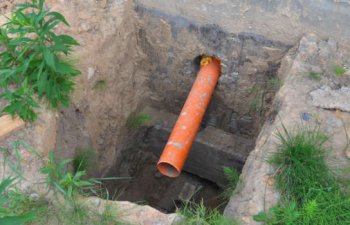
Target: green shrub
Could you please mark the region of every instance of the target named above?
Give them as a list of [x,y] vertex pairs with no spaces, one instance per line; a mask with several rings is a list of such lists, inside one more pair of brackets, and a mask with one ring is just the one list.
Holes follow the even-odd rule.
[[74,87],[74,83],[72,79],[80,73],[65,56],[68,56],[72,50],[72,46],[78,45],[77,41],[67,35],[54,33],[54,28],[62,23],[69,26],[62,14],[44,9],[44,0],[32,0],[31,3],[17,4],[17,8],[8,20],[0,29],[0,46],[2,50],[0,53],[0,86],[3,90],[0,99],[3,98],[9,103],[2,111],[13,115],[17,114],[23,119],[27,121],[34,121],[37,117],[35,109],[40,107],[38,100],[45,99],[51,107],[56,108],[61,105],[69,106],[69,96]]
[[93,178],[86,180],[81,179],[86,175],[85,171],[78,171],[74,174],[68,171],[67,167],[68,163],[70,163],[73,161],[71,159],[65,160],[61,162],[56,162],[54,158],[53,152],[49,152],[49,159],[47,163],[40,169],[41,173],[46,174],[46,183],[48,187],[52,189],[55,193],[60,192],[64,197],[69,198],[73,198],[76,192],[80,193],[84,190],[93,188],[94,184],[100,182]]

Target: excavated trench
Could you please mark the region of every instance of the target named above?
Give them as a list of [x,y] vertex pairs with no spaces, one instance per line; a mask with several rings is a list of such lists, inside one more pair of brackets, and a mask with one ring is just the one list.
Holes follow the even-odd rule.
[[[126,38],[120,45],[126,45],[134,49],[124,48],[125,52],[114,52],[119,55],[132,55],[129,60],[138,59],[137,63],[130,63],[118,67],[120,72],[127,68],[133,78],[131,84],[125,83],[130,92],[142,89],[143,94],[131,97],[126,92],[114,97],[116,101],[126,101],[122,99],[133,99],[132,107],[109,103],[99,109],[99,113],[91,113],[93,106],[88,99],[83,99],[84,104],[74,104],[71,108],[61,111],[59,118],[57,146],[60,146],[62,157],[72,156],[68,151],[80,149],[87,146],[97,151],[96,160],[98,164],[88,173],[92,176],[117,177],[128,177],[128,179],[105,182],[110,194],[118,199],[148,204],[165,212],[173,212],[182,199],[203,200],[205,205],[212,208],[217,207],[223,209],[227,200],[221,195],[228,183],[222,169],[226,166],[241,171],[247,157],[254,148],[255,141],[264,123],[273,121],[279,105],[272,102],[280,84],[280,79],[277,75],[281,59],[291,47],[252,33],[242,33],[236,34],[228,33],[215,24],[203,24],[197,21],[191,21],[179,16],[174,16],[138,5],[131,7],[121,26],[132,30],[130,38]],[[199,57],[202,53],[217,55],[222,61],[223,71],[193,147],[180,177],[173,179],[162,176],[156,169],[156,163],[196,76]],[[127,122],[141,112],[148,115],[151,119],[135,129],[128,126]],[[113,86],[108,86],[108,79],[105,83],[98,77],[94,77],[99,92],[113,93]],[[103,102],[104,94],[95,94],[93,100]],[[126,115],[117,121],[120,109]],[[144,81],[141,86],[136,85],[139,79]],[[103,125],[90,126],[95,123]],[[111,73],[117,73],[114,68]]]

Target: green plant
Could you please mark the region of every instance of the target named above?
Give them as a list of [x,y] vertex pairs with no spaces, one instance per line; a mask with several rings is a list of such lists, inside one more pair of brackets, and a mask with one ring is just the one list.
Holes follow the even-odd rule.
[[60,105],[68,106],[69,102],[69,95],[74,87],[74,83],[72,79],[80,73],[65,56],[68,56],[72,52],[72,47],[79,44],[70,36],[61,34],[59,35],[54,32],[54,28],[61,23],[69,26],[62,14],[44,9],[44,0],[32,0],[31,3],[17,4],[17,8],[7,22],[0,29],[0,45],[2,50],[0,53],[0,88],[4,89],[0,97],[6,99],[9,104],[1,111],[13,115],[17,114],[23,119],[27,121],[33,121],[38,117],[34,109],[39,108],[38,100],[45,99],[51,107],[56,108]]
[[88,173],[96,164],[96,150],[90,147],[85,147],[87,148],[78,148],[76,149],[76,153],[73,159],[72,163],[74,171],[74,173],[77,173],[79,171],[85,171]]
[[225,197],[228,198],[232,197],[232,196],[234,193],[234,191],[239,181],[239,178],[240,174],[235,169],[228,167],[224,167],[223,170],[227,180],[227,186],[225,187],[224,194]]
[[349,71],[348,70],[342,67],[336,66],[334,66],[334,72],[335,74],[340,76],[345,74]]
[[319,81],[322,79],[322,73],[315,72],[311,71],[308,75],[309,79]]
[[277,152],[268,161],[277,167],[275,179],[275,185],[280,191],[282,196],[278,204],[267,212],[262,212],[253,217],[255,220],[270,225],[294,224],[307,225],[311,225],[315,224],[322,225],[350,224],[350,196],[342,189],[341,185],[333,173],[327,166],[325,160],[326,154],[323,146],[328,137],[316,129],[307,129],[301,128],[293,135],[283,127],[283,132],[278,132],[278,136],[280,143],[277,148]]
[[[79,225],[92,224],[103,224],[107,225],[120,224],[114,209],[112,212],[108,204],[101,213],[93,207],[91,209],[84,204],[79,203],[79,194],[84,193],[87,188],[97,195],[97,190],[94,184],[101,184],[100,180],[94,179],[82,180],[85,172],[80,170],[73,174],[67,170],[67,166],[72,160],[67,160],[57,163],[55,160],[52,152],[50,152],[48,162],[41,168],[41,172],[47,175],[47,183],[49,189],[53,189],[55,193],[58,191],[66,198],[59,200],[58,198],[49,200],[39,196],[34,198],[21,192],[17,187],[18,181],[21,179],[11,177],[3,178],[0,184],[0,224],[13,225],[32,224],[47,224],[68,225],[75,224]],[[13,143],[12,148],[1,148],[4,161],[4,169],[7,165],[11,169],[12,173],[20,178],[22,177],[22,171],[21,158],[19,152],[19,147],[24,147],[29,150],[37,156],[42,159],[41,155],[23,141],[19,140]],[[118,179],[116,178],[104,178],[107,179]],[[107,200],[109,196],[107,191]]]
[[127,127],[129,127],[131,129],[136,129],[140,127],[144,124],[152,119],[151,116],[146,113],[141,112],[139,113],[133,114],[128,118],[127,123]]
[[74,174],[68,171],[67,167],[68,163],[72,162],[72,159],[64,160],[58,163],[55,161],[53,152],[49,152],[49,159],[45,166],[40,169],[40,172],[46,175],[46,184],[57,194],[57,190],[67,198],[72,198],[76,192],[81,192],[85,189],[89,189],[93,187],[95,183],[101,183],[95,179],[91,178],[87,180],[82,180],[82,177],[86,175],[85,171],[79,171]]
[[[8,147],[0,147],[1,152],[3,160],[2,165],[3,166],[2,171],[3,175],[2,179],[0,183],[0,224],[15,225],[19,225],[40,220],[38,215],[47,205],[46,201],[41,198],[35,199],[23,193],[18,189],[17,185],[21,180],[23,178],[22,171],[21,157],[19,149],[22,147],[27,150],[28,150],[37,156],[41,158],[41,155],[25,142],[21,140],[16,140]],[[5,177],[5,173],[10,175],[7,177]]]
[[50,206],[47,211],[41,213],[42,219],[39,223],[40,225],[44,225],[48,224],[53,225],[84,225],[88,224],[109,225],[117,225],[121,224],[118,217],[118,212],[114,207],[113,210],[108,202],[107,202],[104,207],[99,207],[100,209],[98,211],[94,205],[89,204],[83,200],[71,199],[66,199],[61,202],[56,201],[50,203]]
[[11,176],[22,178],[22,168],[20,152],[19,151],[21,147],[22,147],[34,154],[38,157],[41,158],[41,156],[38,152],[25,142],[21,140],[16,140],[8,147],[0,147],[0,152],[2,153],[3,159],[2,163],[3,175],[2,179],[4,179],[5,171],[7,171],[7,166],[8,168]]
[[279,88],[281,86],[282,82],[278,77],[272,77],[268,79],[267,84],[267,88],[274,89]]
[[271,164],[278,167],[278,176],[275,177],[277,188],[286,195],[293,196],[297,201],[301,201],[308,190],[318,188],[321,186],[326,186],[333,185],[335,182],[332,175],[325,162],[325,150],[323,146],[328,139],[328,137],[317,129],[305,128],[300,128],[296,134],[291,134],[285,129],[281,132],[276,133],[281,144],[277,148],[277,152],[268,160]]
[[30,199],[16,190],[12,185],[16,179],[11,177],[6,177],[8,178],[3,179],[0,185],[0,224],[13,225],[21,225],[30,222],[37,221],[38,219],[37,215],[39,211],[26,207],[28,205],[23,202]]
[[104,80],[99,80],[95,83],[94,88],[95,89],[99,91],[103,91],[102,90],[106,89],[107,85],[107,82]]
[[270,77],[261,84],[260,85],[262,86],[258,86],[256,83],[248,92],[249,95],[253,95],[254,97],[250,103],[249,111],[253,112],[258,112],[261,117],[264,113],[265,103],[269,95],[268,94],[275,91],[281,86],[282,82],[278,77]]
[[213,210],[209,210],[204,206],[203,202],[202,202],[198,204],[191,202],[186,201],[184,207],[179,210],[178,211],[179,214],[183,216],[183,224],[188,225],[235,225],[238,223],[237,222],[233,220],[222,215],[219,211],[215,209]]
[[84,179],[86,174],[85,170],[80,170],[80,165],[75,173],[70,172],[67,167],[69,163],[72,163],[73,159],[67,159],[56,163],[53,152],[50,152],[48,160],[44,166],[40,168],[40,172],[46,175],[46,183],[48,188],[53,190],[55,194],[60,193],[67,199],[72,199],[78,194],[85,194],[86,190],[97,195],[95,187],[97,185],[101,185],[103,180],[109,180],[126,179],[124,178],[113,177],[101,178],[94,178]]

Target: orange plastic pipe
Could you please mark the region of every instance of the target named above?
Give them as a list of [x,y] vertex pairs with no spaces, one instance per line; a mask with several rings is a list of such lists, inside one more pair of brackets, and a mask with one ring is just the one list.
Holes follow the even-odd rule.
[[179,176],[186,160],[191,147],[195,138],[208,105],[220,75],[221,71],[221,64],[219,59],[215,57],[203,57],[201,61],[201,67],[196,79],[180,114],[161,156],[157,164],[158,170],[164,175],[171,177],[175,177]]

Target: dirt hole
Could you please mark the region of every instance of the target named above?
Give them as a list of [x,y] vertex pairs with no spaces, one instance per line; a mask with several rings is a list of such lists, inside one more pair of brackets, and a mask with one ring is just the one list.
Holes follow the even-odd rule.
[[[65,159],[75,155],[71,149],[77,149],[81,146],[92,146],[97,152],[95,161],[97,165],[89,172],[91,176],[129,177],[129,179],[106,182],[110,195],[119,199],[148,204],[165,212],[173,212],[181,199],[203,200],[205,205],[211,208],[223,209],[227,201],[222,194],[226,187],[227,181],[222,167],[229,167],[241,171],[249,154],[254,148],[255,140],[264,122],[273,122],[278,103],[273,104],[275,94],[282,81],[277,75],[281,59],[291,47],[258,35],[249,33],[231,34],[214,24],[203,24],[177,16],[169,15],[139,6],[132,8],[131,18],[126,18],[125,29],[130,29],[130,20],[133,24],[131,36],[119,42],[115,55],[120,56],[128,55],[131,59],[123,64],[114,63],[104,79],[96,75],[92,80],[93,86],[102,81],[104,85],[100,88],[90,88],[94,98],[84,100],[68,109],[61,112],[59,119],[57,145]],[[204,53],[218,56],[222,61],[223,71],[181,176],[175,179],[164,177],[156,170],[156,164],[198,71],[199,55]],[[116,82],[116,74],[124,77]],[[120,52],[120,45],[125,45],[124,52]],[[112,95],[119,92],[118,96]]]

